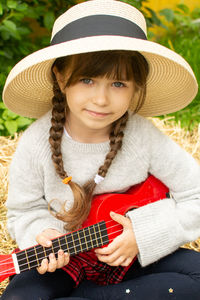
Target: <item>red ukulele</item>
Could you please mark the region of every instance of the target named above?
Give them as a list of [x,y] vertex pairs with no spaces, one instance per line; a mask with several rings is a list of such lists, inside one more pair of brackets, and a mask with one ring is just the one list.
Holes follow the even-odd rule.
[[47,257],[52,252],[56,254],[60,248],[66,251],[73,255],[109,244],[112,240],[122,232],[122,226],[110,218],[110,210],[123,215],[128,211],[135,208],[140,207],[167,197],[168,188],[156,178],[151,175],[146,181],[130,188],[126,193],[120,194],[115,193],[98,195],[94,197],[90,213],[87,219],[83,224],[82,229],[61,236],[52,240],[52,246],[47,248],[40,245],[36,245],[30,248],[8,255],[0,255],[0,282],[9,276],[23,272],[40,266],[42,260]]

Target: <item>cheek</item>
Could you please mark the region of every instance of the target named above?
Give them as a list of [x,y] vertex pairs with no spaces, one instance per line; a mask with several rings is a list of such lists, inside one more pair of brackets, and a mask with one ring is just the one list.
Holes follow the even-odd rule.
[[70,89],[66,91],[66,99],[68,107],[73,110],[77,108],[81,105],[81,98],[79,94],[74,92],[73,89],[70,88]]
[[130,97],[130,95],[127,97],[118,99],[117,103],[115,103],[116,107],[116,109],[120,112],[125,112],[129,109],[132,99],[132,94]]
[[113,122],[120,118],[128,111],[129,107],[129,102],[125,103],[126,102],[119,104],[115,106],[115,114],[112,116],[114,117]]

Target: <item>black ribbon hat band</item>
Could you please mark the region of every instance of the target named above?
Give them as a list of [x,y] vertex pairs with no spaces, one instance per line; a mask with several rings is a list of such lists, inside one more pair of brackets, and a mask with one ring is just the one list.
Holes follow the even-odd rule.
[[68,24],[55,34],[51,42],[51,45],[59,44],[60,43],[70,41],[76,39],[87,37],[105,35],[110,35],[123,36],[147,40],[147,38],[143,30],[136,24],[124,18],[110,15],[94,15],[92,16],[84,17]]

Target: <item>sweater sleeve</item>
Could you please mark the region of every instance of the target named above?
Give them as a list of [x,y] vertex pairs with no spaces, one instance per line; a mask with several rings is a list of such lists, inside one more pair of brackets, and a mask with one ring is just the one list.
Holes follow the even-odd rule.
[[35,236],[47,228],[52,228],[57,230],[62,233],[65,233],[64,228],[64,223],[61,221],[56,219],[48,210],[48,204],[45,198],[43,188],[43,183],[42,168],[39,164],[39,157],[35,151],[34,140],[31,141],[29,136],[25,132],[19,143],[11,164],[9,172],[9,181],[8,198],[6,204],[8,212],[7,213],[7,224],[8,230],[11,236],[17,243],[20,249],[26,248],[36,244]]
[[200,235],[200,167],[193,157],[184,150],[167,136],[162,133],[149,122],[150,129],[148,132],[148,140],[145,141],[148,151],[147,155],[149,162],[149,172],[163,182],[170,189],[171,198],[161,200],[129,212],[128,215],[131,218],[139,250],[138,258],[142,266],[150,264],[171,253],[184,244],[190,241],[197,239]]

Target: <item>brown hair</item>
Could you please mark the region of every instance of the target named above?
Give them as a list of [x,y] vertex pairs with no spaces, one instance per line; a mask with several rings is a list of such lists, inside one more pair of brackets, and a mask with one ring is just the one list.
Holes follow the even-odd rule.
[[[53,64],[52,69],[55,65],[59,72],[64,74],[65,70],[70,70],[70,76],[67,81],[66,86],[69,86],[74,84],[83,77],[92,78],[99,76],[105,76],[108,78],[112,78],[115,80],[134,80],[136,90],[139,94],[139,99],[135,111],[137,113],[144,103],[146,92],[146,81],[149,71],[148,64],[144,57],[139,52],[117,51],[103,51],[101,52],[96,52],[76,55],[58,58]],[[49,141],[51,146],[52,154],[52,158],[57,174],[63,179],[68,176],[67,172],[64,169],[61,150],[61,143],[63,132],[63,127],[65,123],[65,113],[67,106],[66,96],[62,94],[54,74],[52,70],[53,84],[53,91],[54,95],[52,99],[52,103],[53,107],[52,111],[52,115]],[[80,227],[89,214],[93,193],[96,185],[94,178],[86,182],[82,187],[70,180],[69,185],[73,192],[74,196],[74,202],[73,206],[69,211],[65,211],[61,213],[57,213],[56,217],[66,222],[66,229],[70,231],[74,230]],[[118,151],[122,145],[122,140],[124,135],[123,131],[126,125],[128,118],[128,111],[123,116],[112,124],[112,128],[110,134],[110,151],[106,156],[103,165],[99,167],[97,174],[103,177],[105,177],[110,166]]]

